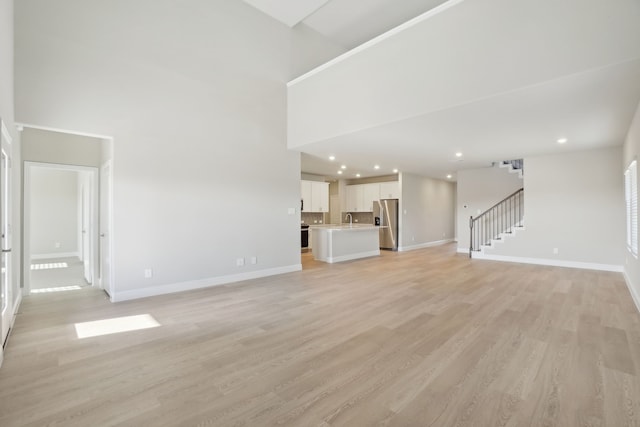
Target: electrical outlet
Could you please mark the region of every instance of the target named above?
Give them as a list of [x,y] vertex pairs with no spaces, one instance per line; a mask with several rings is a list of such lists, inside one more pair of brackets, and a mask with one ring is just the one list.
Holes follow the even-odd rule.
[[559,252],[558,248],[553,248],[553,254],[557,255]]
[[295,215],[296,211],[295,212],[295,208],[288,208],[288,215]]
[[148,269],[150,268],[144,270],[144,277],[148,279],[148,278],[152,278],[153,274],[152,269]]
[[354,222],[357,223],[358,223],[358,219],[355,219]]
[[55,242],[54,245],[55,248],[57,249],[61,247],[61,243],[59,242]]
[[237,258],[236,263],[237,266],[240,267],[244,266],[245,262],[244,258]]
[[252,265],[258,264],[257,263],[257,258],[258,257],[255,256],[251,257],[250,261]]

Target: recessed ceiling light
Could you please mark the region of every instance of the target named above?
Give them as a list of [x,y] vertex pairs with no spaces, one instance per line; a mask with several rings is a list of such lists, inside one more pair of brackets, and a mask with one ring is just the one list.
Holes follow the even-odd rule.
[[398,169],[393,169],[393,173],[398,173]]
[[562,144],[563,144],[569,141],[568,140],[567,138],[561,138],[557,140],[557,143]]
[[335,156],[331,155],[330,157],[329,155],[329,160],[332,161],[336,160],[335,159]]
[[449,179],[453,178],[452,177],[451,173],[450,175],[449,173],[446,177]]
[[341,169],[343,169],[343,170],[347,168],[346,165],[341,165]]
[[355,176],[359,178],[361,176],[358,172]]
[[455,155],[457,157],[462,157],[463,153],[461,152],[456,152]]
[[380,170],[380,166],[378,165],[374,165],[374,169],[378,170],[379,168]]
[[342,170],[338,170],[337,172],[338,174],[342,174],[344,172]]

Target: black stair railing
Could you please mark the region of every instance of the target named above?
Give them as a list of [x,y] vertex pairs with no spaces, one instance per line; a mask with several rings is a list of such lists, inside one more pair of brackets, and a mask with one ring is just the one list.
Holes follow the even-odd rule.
[[522,225],[522,221],[524,216],[524,189],[521,188],[476,217],[470,216],[470,243],[469,256],[472,256],[473,251],[480,251],[482,245],[489,246],[492,240],[500,240],[501,233],[512,233],[514,228]]

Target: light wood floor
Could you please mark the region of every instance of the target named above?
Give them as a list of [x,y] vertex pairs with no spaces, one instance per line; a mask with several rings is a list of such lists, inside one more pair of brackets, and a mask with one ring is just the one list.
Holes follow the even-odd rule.
[[[88,284],[84,278],[83,263],[76,257],[71,257],[67,258],[35,260],[31,263],[39,268],[30,270],[30,281],[31,289],[47,289],[59,287],[76,286],[87,286]],[[54,267],[55,268],[47,268],[47,263]],[[67,265],[61,268],[60,265]]]
[[[0,373],[0,426],[55,426],[325,426],[634,426],[640,423],[640,320],[621,274],[470,260],[449,245],[405,253],[384,252],[382,257],[331,265],[316,263],[305,254],[305,271],[199,291],[111,304],[101,292],[93,289],[28,296],[23,302]],[[162,327],[78,340],[73,323],[147,313],[155,317]]]

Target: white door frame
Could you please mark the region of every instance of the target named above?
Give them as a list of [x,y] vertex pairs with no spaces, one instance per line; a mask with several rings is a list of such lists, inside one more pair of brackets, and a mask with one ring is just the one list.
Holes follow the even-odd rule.
[[[100,258],[99,277],[100,287],[107,293],[113,302],[114,296],[113,285],[114,281],[113,272],[113,243],[114,239],[113,226],[113,164],[111,160],[105,161],[100,169],[100,185],[99,238]],[[105,173],[108,174],[105,179]]]
[[[21,300],[22,295],[21,290],[17,284],[17,280],[13,270],[15,264],[11,256],[12,255],[16,256],[10,252],[6,252],[7,257],[6,264],[7,274],[5,286],[6,294],[5,293],[6,303],[5,309],[0,305],[0,343],[0,366],[3,361],[4,346],[15,321],[15,316]],[[14,212],[14,204],[15,198],[11,196],[15,188],[11,181],[16,179],[16,175],[12,170],[14,165],[11,165],[13,155],[12,138],[8,130],[4,121],[0,119],[0,148],[2,152],[6,153],[9,165],[7,185],[7,206],[4,207],[8,217],[11,221],[11,216]],[[3,251],[11,251],[14,247],[15,239],[15,233],[11,230],[12,222],[9,222],[9,227],[5,230],[8,241],[4,241],[2,247]],[[0,185],[5,185],[5,181],[0,176]],[[3,218],[0,211],[0,224],[3,224]]]
[[[91,250],[90,260],[93,280],[92,286],[98,286],[98,281],[94,279],[98,277],[99,260],[98,256],[99,252],[98,246],[99,200],[99,181],[98,168],[94,167],[62,164],[26,161],[24,162],[23,193],[23,228],[24,232],[23,239],[23,291],[25,295],[29,295],[31,290],[30,273],[31,275],[31,249],[30,245],[31,237],[31,221],[30,217],[31,201],[31,173],[34,168],[44,168],[80,172],[88,172],[90,177],[91,219],[88,233]],[[79,221],[83,220],[79,217]]]

